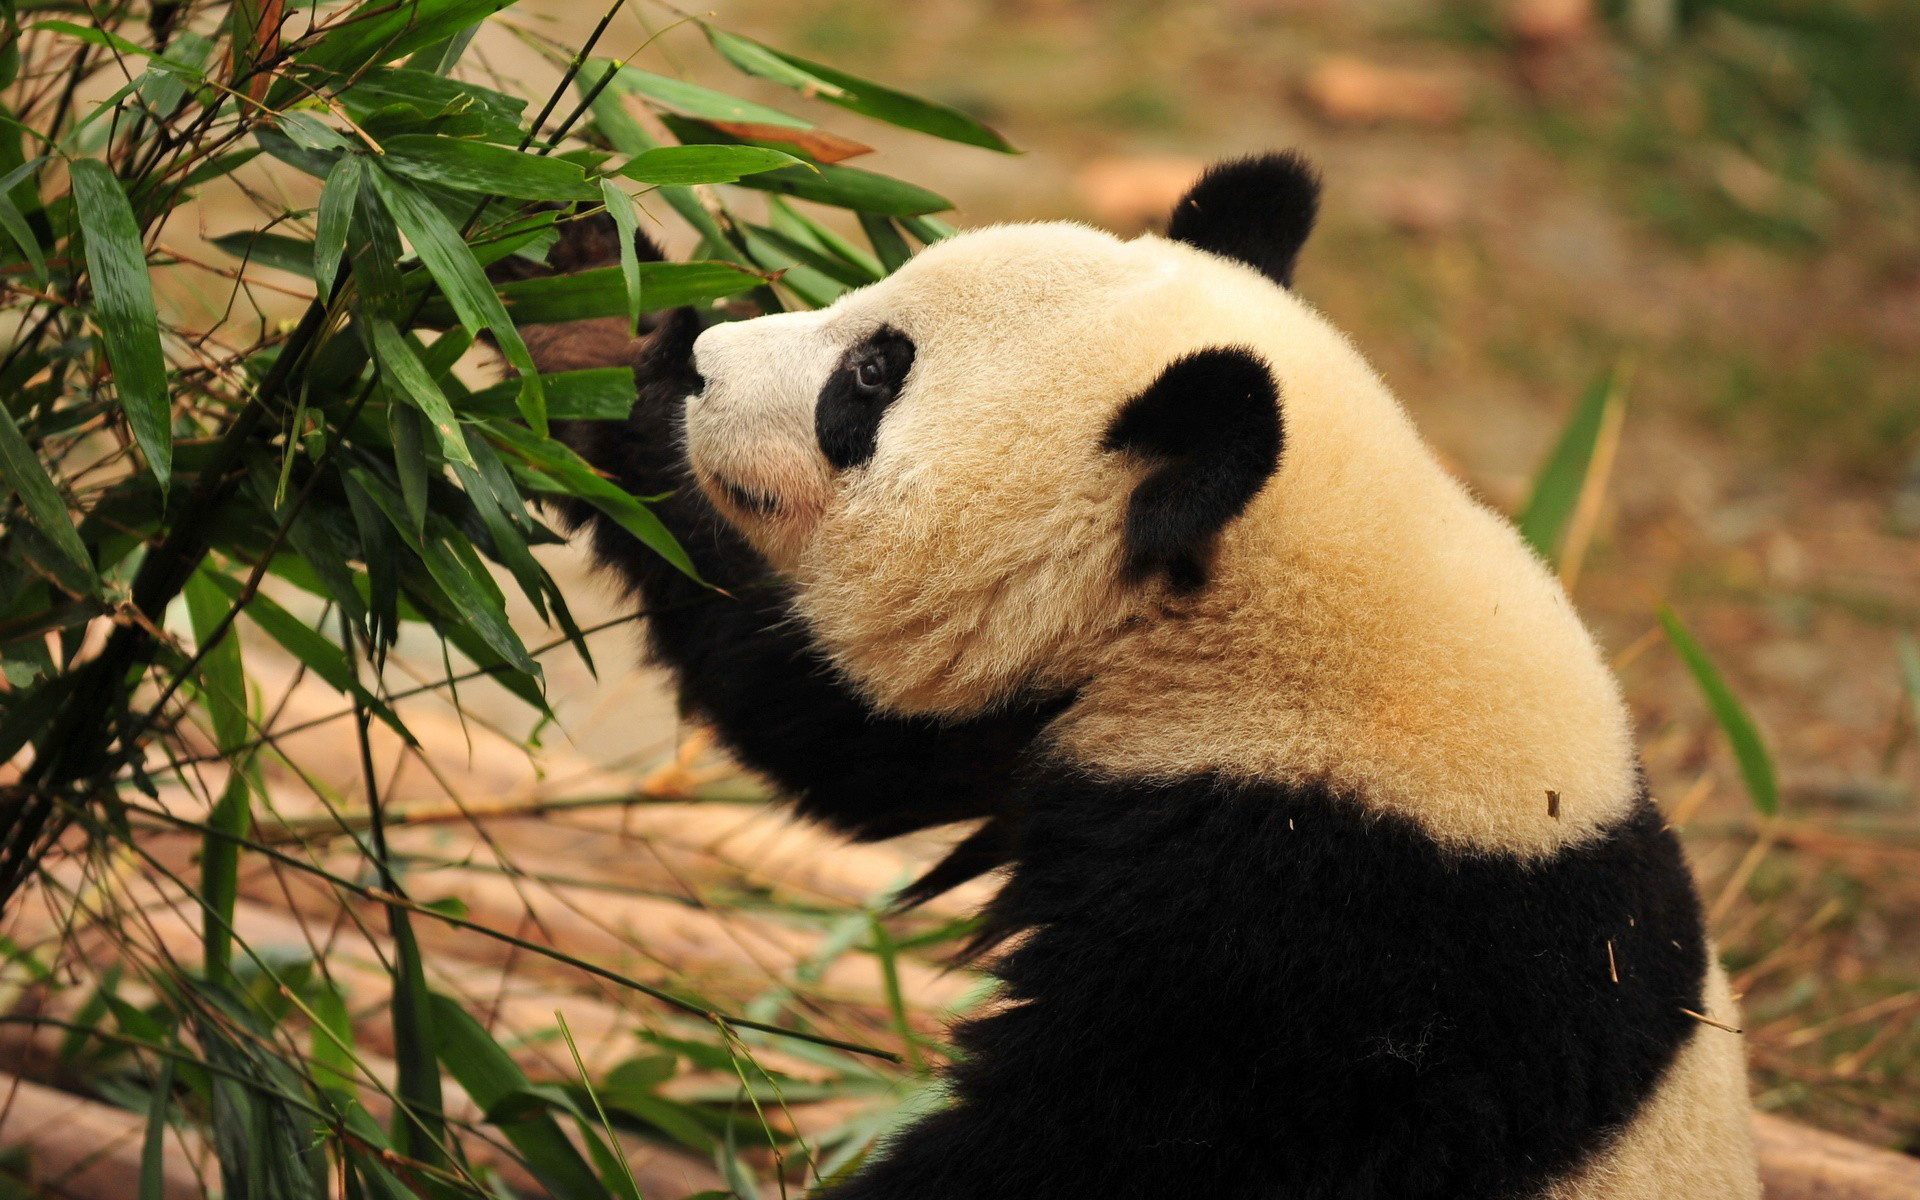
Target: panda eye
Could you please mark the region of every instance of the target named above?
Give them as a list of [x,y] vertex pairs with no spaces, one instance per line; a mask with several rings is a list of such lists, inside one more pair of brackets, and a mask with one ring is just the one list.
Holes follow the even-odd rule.
[[869,358],[858,364],[855,374],[858,385],[867,390],[878,390],[884,385],[886,373],[882,364],[877,358]]

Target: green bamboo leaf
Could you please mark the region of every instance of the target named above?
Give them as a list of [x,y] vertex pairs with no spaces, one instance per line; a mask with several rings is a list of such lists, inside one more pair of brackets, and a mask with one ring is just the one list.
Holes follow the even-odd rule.
[[597,473],[569,447],[514,425],[491,422],[485,427],[490,438],[534,468],[533,473],[519,473],[523,482],[537,490],[575,496],[589,502],[613,518],[649,548],[696,581],[700,579],[696,568],[666,526],[637,498]]
[[139,1200],[165,1200],[164,1140],[167,1129],[167,1115],[171,1107],[175,1060],[172,1055],[162,1055],[160,1070],[153,1083],[141,1153]]
[[1668,606],[1658,608],[1658,616],[1668,639],[1682,659],[1707,701],[1710,709],[1733,748],[1745,785],[1755,809],[1763,815],[1771,817],[1778,812],[1778,784],[1773,760],[1754,722],[1703,648]]
[[836,99],[841,88],[798,66],[779,53],[754,40],[727,32],[709,24],[703,24],[703,30],[713,48],[742,72],[774,81],[812,97]]
[[[641,97],[673,110],[698,118],[741,123],[772,125],[798,129],[812,129],[813,123],[778,110],[747,101],[704,87],[630,67],[618,67],[616,77],[606,91]],[[589,64],[598,64],[602,71],[614,65],[606,60],[594,59]]]
[[[600,317],[624,316],[628,307],[628,293],[624,273],[618,266],[566,275],[530,278],[500,285],[499,295],[513,319],[523,324],[552,323]],[[698,261],[677,263],[643,262],[639,264],[644,304],[649,311],[706,303],[763,285],[764,277],[725,262]],[[422,320],[430,324],[449,315],[447,306],[430,299],[422,309]]]
[[70,180],[76,213],[85,236],[85,259],[94,287],[94,318],[101,331],[120,400],[132,429],[163,491],[170,481],[172,453],[169,396],[159,334],[160,327],[140,232],[124,191],[110,168],[101,161],[82,158],[70,162]]
[[204,78],[201,70],[193,64],[176,60],[142,46],[108,30],[82,26],[62,20],[44,20],[26,28],[23,33],[40,32],[56,33],[75,40],[111,49],[120,54],[145,58],[172,73],[196,82]]
[[762,232],[762,227],[749,225],[741,231],[747,251],[753,262],[777,277],[780,285],[798,296],[808,308],[825,308],[846,290],[847,285],[805,264],[801,258],[786,253],[768,241]]
[[875,213],[863,212],[858,214],[861,227],[888,274],[896,271],[910,259],[911,252],[904,237],[891,219]]
[[[514,668],[537,678],[541,673],[507,619],[502,595],[465,541],[448,531],[430,530],[423,541],[413,537],[402,501],[385,482],[361,468],[349,467],[346,471],[380,509],[404,540],[410,540],[433,583],[440,589],[465,627]],[[544,440],[515,425],[521,434],[538,442]],[[444,629],[458,645],[460,640]]]
[[833,165],[791,167],[745,176],[738,181],[739,186],[781,193],[817,203],[894,217],[904,217],[952,209],[951,202],[931,191],[897,179],[856,168]]
[[249,739],[245,673],[240,642],[230,627],[218,642],[209,642],[231,608],[223,588],[215,581],[220,572],[204,563],[188,580],[182,591],[195,639],[202,652],[199,670],[204,705],[213,726],[218,750],[230,760],[230,775],[223,793],[212,809],[203,843],[200,889],[205,908],[203,923],[203,955],[209,979],[226,980],[231,962],[232,918],[237,895],[239,838],[245,837],[250,826],[250,789],[244,765],[232,760]]
[[1616,366],[1590,384],[1534,483],[1529,498],[1515,519],[1522,535],[1540,556],[1554,563],[1565,528],[1576,507],[1601,438],[1609,408],[1622,402],[1624,376]]
[[309,1059],[316,1083],[324,1090],[332,1093],[336,1104],[350,1103],[357,1084],[359,1068],[354,1051],[355,1039],[351,1017],[344,994],[332,984],[323,982],[307,1003],[315,1021],[310,1040]]
[[580,1088],[586,1095],[598,1119],[599,1131],[593,1130],[582,1113],[579,1119],[580,1131],[598,1170],[600,1180],[622,1200],[642,1200],[639,1186],[624,1155],[618,1151],[618,1141],[611,1123],[595,1089],[563,1013],[556,1010],[555,1015],[559,1030],[568,1047],[581,1081]]
[[436,1060],[432,999],[424,978],[424,965],[407,909],[399,903],[387,905],[389,931],[395,946],[390,1011],[393,1033],[398,1105],[394,1114],[394,1142],[405,1153],[433,1164],[444,1160],[445,1125],[440,1072]]
[[[387,705],[369,692],[356,680],[344,650],[263,592],[256,591],[241,610],[248,619],[301,662],[316,676],[341,693],[351,696],[367,707],[410,745],[417,746],[418,741]],[[239,604],[245,590],[240,580],[219,572],[207,572],[207,578],[224,596],[231,607]]]
[[364,175],[364,159],[358,154],[342,155],[324,182],[317,214],[316,235],[312,250],[314,276],[322,300],[330,299],[331,288],[343,254],[350,225]]
[[878,281],[886,273],[877,258],[834,230],[795,208],[783,199],[773,197],[768,200],[770,218],[773,229],[781,234],[804,243],[819,252],[843,263],[857,274],[859,283]]
[[619,248],[619,264],[626,292],[629,335],[637,335],[639,318],[643,312],[643,280],[636,243],[637,225],[634,201],[609,179],[603,178],[598,183],[606,209],[614,221]]
[[[387,0],[363,0],[350,15],[331,21],[326,36],[312,39],[295,60],[299,66],[314,68],[314,75],[326,78],[350,77],[370,62],[391,63],[442,41],[505,8],[513,0],[417,0],[398,6]],[[285,108],[287,97],[301,91],[295,83],[278,83],[269,97],[268,108]]]
[[773,81],[863,115],[900,127],[1005,153],[1014,153],[1013,147],[989,127],[957,109],[915,97],[829,67],[776,50],[739,35],[727,33],[709,24],[703,26],[710,42],[718,52],[741,71]]
[[445,456],[450,460],[471,467],[473,463],[461,434],[458,421],[444,392],[415,353],[411,345],[394,324],[384,317],[374,316],[368,322],[373,353],[390,393],[412,405],[427,419]]
[[748,145],[679,145],[656,147],[636,155],[615,173],[642,183],[658,185],[687,185],[734,182],[744,176],[805,163],[798,157],[780,150]]
[[430,468],[436,473],[441,463],[435,462],[428,448],[431,443],[427,420],[417,409],[398,403],[388,405],[388,427],[392,440],[392,454],[404,507],[410,519],[410,528],[416,540],[424,536],[426,526]]
[[70,519],[67,507],[45,469],[4,405],[0,405],[0,482],[19,496],[30,521],[56,548],[61,558],[73,568],[70,581],[64,577],[61,583],[84,595],[98,592],[99,581],[90,555]]
[[252,266],[262,266],[284,271],[311,279],[318,255],[316,243],[284,235],[247,230],[215,236],[207,240],[224,252]]
[[897,218],[902,226],[913,236],[924,245],[930,245],[955,235],[959,232],[957,228],[937,218],[922,215]]
[[[507,515],[500,496],[480,470],[455,463],[454,470],[479,516],[491,543],[491,555],[506,567],[542,620],[548,620],[545,598],[551,584],[546,573],[533,558],[524,536]],[[484,453],[491,453],[491,448],[482,439],[474,438]],[[518,501],[508,477],[508,492]]]
[[[743,228],[770,250],[785,258],[787,263],[797,262],[835,282],[843,289],[862,286],[875,280],[854,264],[828,254],[817,247],[776,229],[747,223]],[[770,266],[777,264],[769,263],[756,254],[755,261]]]
[[503,355],[521,374],[520,412],[534,430],[544,433],[547,427],[544,397],[537,368],[512,319],[457,229],[435,205],[385,170],[377,168],[370,173],[376,192],[469,332],[477,336],[484,330],[491,330]]
[[551,1114],[538,1108],[507,1104],[512,1097],[534,1093],[534,1087],[511,1057],[460,1004],[436,992],[428,998],[439,1059],[485,1113],[501,1108],[505,1116],[495,1122],[543,1185],[559,1200],[611,1200],[611,1196]]
[[[550,418],[559,419],[624,421],[630,414],[638,394],[632,368],[620,367],[563,372],[545,375],[543,381],[547,387]],[[508,381],[472,393],[460,402],[460,411],[477,416],[503,417],[512,415],[516,384]]]
[[32,268],[34,277],[42,281],[49,279],[43,249],[23,214],[10,195],[14,188],[29,178],[47,160],[45,155],[20,163],[0,177],[0,228],[17,244]]
[[363,122],[377,112],[409,108],[419,113],[422,120],[443,115],[460,115],[478,118],[485,137],[496,142],[517,142],[526,106],[526,100],[463,80],[457,82],[432,72],[406,67],[374,67],[357,76],[351,85],[338,93],[338,100],[356,120]]
[[530,200],[580,200],[597,198],[597,192],[578,165],[560,158],[539,156],[476,140],[431,134],[403,134],[383,140],[381,165],[426,183],[455,190]]

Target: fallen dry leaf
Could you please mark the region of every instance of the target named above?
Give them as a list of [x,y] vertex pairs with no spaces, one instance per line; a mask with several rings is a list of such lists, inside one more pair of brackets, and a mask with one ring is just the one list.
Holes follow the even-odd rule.
[[797,129],[785,126],[733,121],[708,120],[703,123],[713,128],[750,142],[770,142],[794,147],[821,163],[830,165],[873,152],[871,147],[848,138],[819,130]]

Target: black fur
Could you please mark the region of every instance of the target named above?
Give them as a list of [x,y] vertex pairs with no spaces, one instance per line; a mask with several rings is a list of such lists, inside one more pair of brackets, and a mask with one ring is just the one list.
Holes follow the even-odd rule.
[[835,469],[843,470],[866,463],[875,454],[880,420],[903,386],[916,354],[913,341],[897,330],[884,326],[848,351],[823,385],[816,406],[815,420],[816,436],[823,454]]
[[800,813],[862,840],[881,839],[936,825],[999,813],[1016,760],[1063,701],[1037,702],[961,723],[876,715],[816,654],[792,614],[788,595],[756,552],[724,521],[689,476],[680,449],[685,397],[699,386],[691,366],[691,344],[701,328],[693,312],[683,309],[665,315],[633,359],[640,392],[628,422],[555,421],[555,434],[636,496],[672,495],[652,506],[692,558],[703,578],[726,590],[725,596],[689,579],[584,502],[567,502],[559,513],[570,528],[591,527],[594,556],[615,570],[646,608],[652,652],[675,676],[683,709],[716,726],[740,761],[772,779]]
[[1283,436],[1277,383],[1261,358],[1241,347],[1220,347],[1191,353],[1173,361],[1149,387],[1125,404],[1105,434],[1105,449],[1140,455],[1155,464],[1130,497],[1126,527],[1126,573],[1135,583],[1164,572],[1176,590],[1191,591],[1205,584],[1209,551],[1219,530],[1243,511],[1277,468]]
[[1317,215],[1321,185],[1317,174],[1304,158],[1290,151],[1228,161],[1211,167],[1175,207],[1168,228],[1168,237],[1251,265],[1285,287],[1291,287],[1297,256],[1311,231]]
[[1533,866],[1499,854],[1458,857],[1405,820],[1373,813],[1322,789],[1199,777],[1164,785],[1102,781],[1050,767],[1025,782],[1013,873],[987,914],[991,936],[1029,931],[997,967],[1009,1003],[956,1029],[955,1105],[911,1127],[847,1182],[824,1193],[831,1200],[1169,1200],[1515,1200],[1576,1166],[1633,1116],[1697,1025],[1706,955],[1699,906],[1678,844],[1644,794],[1634,814],[1603,837]]

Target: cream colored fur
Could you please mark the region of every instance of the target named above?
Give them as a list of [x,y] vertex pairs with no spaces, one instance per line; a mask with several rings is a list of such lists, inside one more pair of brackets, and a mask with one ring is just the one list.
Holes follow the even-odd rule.
[[[1149,235],[1127,243],[1081,226],[1053,224],[982,229],[930,248],[894,276],[822,310],[715,327],[699,339],[696,362],[708,385],[688,408],[689,458],[716,501],[795,584],[799,614],[839,668],[883,710],[956,716],[985,711],[1031,684],[1079,687],[1079,700],[1052,728],[1053,750],[1093,772],[1171,777],[1197,771],[1332,785],[1363,803],[1413,820],[1450,847],[1536,857],[1593,835],[1634,804],[1639,788],[1630,728],[1616,685],[1565,594],[1508,523],[1477,503],[1439,467],[1381,382],[1340,334],[1297,298],[1241,265]],[[1225,344],[1252,348],[1279,380],[1286,441],[1275,477],[1220,539],[1209,586],[1191,598],[1122,581],[1125,505],[1149,465],[1101,448],[1117,411],[1182,353]],[[1703,1024],[1634,1126],[1553,1200],[1747,1200],[1755,1194],[1740,1038]],[[885,323],[909,335],[918,349],[904,392],[886,414],[872,461],[836,476],[818,450],[812,420],[819,389],[847,349]],[[734,506],[721,481],[778,499],[771,515]],[[1711,980],[1713,1016],[1737,1020],[1717,966]]]
[[[1752,1144],[1743,1038],[1729,1030],[1702,1023],[1674,1061],[1663,1084],[1644,1105],[1629,1128],[1582,1169],[1549,1190],[1544,1200],[1756,1200],[1762,1194]],[[1710,969],[1706,992],[1707,1014],[1723,1024],[1738,1027],[1739,1015],[1723,970],[1716,964]]]
[[[893,277],[823,310],[713,328],[699,339],[696,362],[710,384],[689,412],[690,455],[702,474],[780,497],[775,518],[729,512],[798,586],[800,612],[839,666],[884,709],[954,715],[983,711],[1029,682],[1082,686],[1082,700],[1056,728],[1060,749],[1095,770],[1170,775],[1204,770],[1330,785],[1419,822],[1446,844],[1538,854],[1585,836],[1621,813],[1636,793],[1634,749],[1618,691],[1564,593],[1505,521],[1481,507],[1438,467],[1389,393],[1344,339],[1298,299],[1237,264],[1152,236],[1125,243],[1084,227],[1056,224],[985,229],[932,247]],[[1249,346],[1268,360],[1281,384],[1286,443],[1276,477],[1220,541],[1213,584],[1192,601],[1122,583],[1119,567],[1127,497],[1146,465],[1100,447],[1117,409],[1181,353],[1219,344]],[[873,462],[836,480],[815,446],[811,420],[820,385],[846,348],[885,322],[915,338],[918,353],[905,391],[886,416]]]

